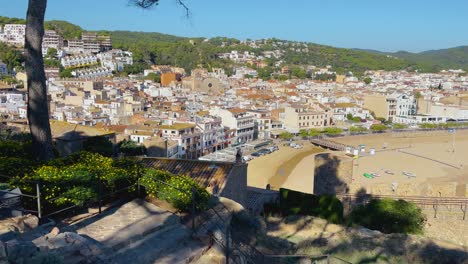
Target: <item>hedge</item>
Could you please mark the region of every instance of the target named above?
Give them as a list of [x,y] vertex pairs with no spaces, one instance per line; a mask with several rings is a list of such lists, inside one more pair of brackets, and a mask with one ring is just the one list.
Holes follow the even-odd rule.
[[[309,215],[321,217],[333,223],[341,223],[343,220],[343,207],[341,201],[332,195],[324,195],[318,196],[311,194],[304,193],[282,188],[280,190],[280,199],[279,203],[280,211],[285,215]],[[273,205],[268,205],[269,207],[274,209]]]
[[[174,175],[168,172],[154,169],[147,169],[140,181],[140,184],[145,187],[146,192],[149,196],[168,201],[171,204],[177,209],[181,211],[191,211],[193,203],[192,198],[195,199],[195,209],[200,211],[205,210],[208,206],[208,202],[211,196],[207,191],[196,183],[192,178],[185,176],[180,176]],[[192,189],[195,188],[194,197],[192,196]]]
[[383,199],[381,200],[373,199],[367,204],[356,207],[351,213],[348,222],[349,225],[361,225],[370,229],[379,230],[385,233],[413,233],[417,234],[422,233],[424,226],[425,218],[419,207],[413,203],[402,200]]

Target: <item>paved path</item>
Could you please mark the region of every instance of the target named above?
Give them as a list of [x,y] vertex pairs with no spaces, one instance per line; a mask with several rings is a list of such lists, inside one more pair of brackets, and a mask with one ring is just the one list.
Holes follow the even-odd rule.
[[74,225],[73,228],[78,234],[87,236],[102,244],[106,247],[116,250],[126,246],[141,239],[150,233],[163,231],[175,225],[180,225],[179,217],[152,204],[139,199],[136,199],[121,206],[109,209],[99,215],[87,219]]

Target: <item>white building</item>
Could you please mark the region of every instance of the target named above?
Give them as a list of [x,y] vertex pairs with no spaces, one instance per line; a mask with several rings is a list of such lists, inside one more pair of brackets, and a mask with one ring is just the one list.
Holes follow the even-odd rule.
[[62,66],[66,68],[75,67],[89,66],[94,65],[98,63],[98,59],[97,56],[91,55],[79,55],[77,56],[70,56],[62,58],[61,61]]
[[53,48],[57,50],[61,49],[63,45],[63,39],[53,30],[46,30],[43,38],[42,47],[42,52],[43,56],[47,54],[48,50],[48,49]]
[[3,29],[3,31],[0,35],[0,41],[11,45],[20,46],[24,46],[25,40],[25,33],[26,25],[18,24],[6,24]]
[[161,131],[161,137],[167,139],[173,140],[177,142],[179,147],[178,152],[179,158],[196,159],[202,155],[202,149],[200,139],[200,135],[201,133],[196,130],[196,125],[189,123],[175,123],[168,125],[163,125],[159,127]]
[[223,125],[229,129],[235,130],[234,138],[235,138],[231,144],[236,143],[240,143],[249,142],[254,140],[254,119],[253,115],[247,113],[245,109],[234,108],[228,109],[222,109],[217,107],[209,110],[210,115],[217,116],[221,117]]

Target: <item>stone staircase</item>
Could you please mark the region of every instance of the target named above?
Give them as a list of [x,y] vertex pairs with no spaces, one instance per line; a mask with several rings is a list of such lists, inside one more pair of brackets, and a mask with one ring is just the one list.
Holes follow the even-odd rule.
[[192,260],[199,258],[203,253],[207,246],[198,240],[191,239],[191,230],[182,224],[181,224],[179,216],[139,199],[137,199],[118,207],[109,209],[101,214],[78,223],[73,226],[74,231],[81,235],[97,242],[102,246],[106,260],[110,263],[131,263],[138,260],[138,263],[188,263]]

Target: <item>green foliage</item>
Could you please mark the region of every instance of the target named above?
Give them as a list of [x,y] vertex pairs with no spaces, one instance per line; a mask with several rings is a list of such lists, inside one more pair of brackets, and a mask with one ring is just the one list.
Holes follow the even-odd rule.
[[[61,62],[56,59],[44,59],[44,66],[47,67],[61,68]],[[71,71],[70,74],[71,76]]]
[[136,162],[132,163],[128,160],[124,162],[120,161],[116,161],[98,154],[86,152],[76,153],[64,158],[55,159],[46,164],[40,166],[30,173],[21,178],[17,179],[14,185],[19,186],[24,193],[35,193],[35,186],[30,184],[29,181],[40,181],[42,188],[42,195],[45,200],[45,210],[53,210],[72,205],[82,205],[88,202],[97,201],[100,187],[103,194],[109,193],[134,184],[136,183],[140,170]]
[[46,30],[54,30],[61,36],[65,39],[80,39],[83,32],[82,28],[76,25],[70,23],[66,21],[57,20],[53,20],[51,21],[46,21],[44,22],[44,26]]
[[6,24],[26,24],[26,20],[24,19],[16,18],[12,18],[1,16],[0,17],[0,26],[2,26],[2,27]]
[[430,123],[423,123],[419,125],[420,128],[425,129],[434,129],[439,127],[439,125],[438,124]]
[[65,69],[61,71],[60,74],[60,78],[71,78],[73,77],[72,73],[72,69]]
[[104,156],[109,157],[113,156],[113,145],[108,138],[101,136],[97,136],[95,137],[91,137],[87,139],[87,140],[83,142],[83,149],[86,151],[94,153],[98,153]]
[[50,59],[52,59],[56,58],[57,54],[57,49],[53,48],[48,48],[46,56]]
[[343,129],[335,127],[328,127],[323,130],[326,135],[333,136],[339,135],[343,133]]
[[407,125],[406,124],[394,123],[393,125],[393,129],[403,129],[407,128]]
[[309,137],[309,131],[306,129],[301,129],[299,132],[299,136],[303,138],[305,138]]
[[368,85],[372,82],[372,79],[369,77],[367,77],[363,79],[363,82]]
[[370,128],[371,130],[376,132],[383,131],[387,130],[389,128],[386,125],[382,124],[373,124]]
[[154,73],[150,73],[144,78],[146,80],[150,80],[154,82],[159,83],[161,82],[161,76],[158,74]]
[[285,81],[289,79],[290,78],[286,75],[280,75],[276,76],[276,79],[280,81]]
[[324,81],[336,81],[336,74],[318,74],[317,75],[316,74],[314,78],[315,80]]
[[310,129],[309,132],[309,136],[312,137],[316,137],[320,135],[321,133],[321,131],[317,129]]
[[361,118],[356,116],[355,118],[351,113],[348,113],[346,116],[347,120],[352,122],[357,123],[361,122]]
[[364,127],[356,126],[352,126],[349,128],[349,132],[352,133],[363,133],[367,132],[367,129]]
[[259,68],[257,71],[258,75],[258,79],[259,78],[263,80],[269,80],[271,77],[272,72],[273,74],[273,68],[271,67],[265,67],[263,68]]
[[146,147],[135,142],[130,140],[124,140],[120,142],[119,141],[118,146],[119,152],[123,153],[127,156],[136,156],[145,155],[146,153]]
[[304,79],[308,77],[307,73],[303,68],[295,66],[297,67],[291,67],[291,76],[296,77],[300,79]]
[[286,132],[283,132],[279,134],[279,138],[283,140],[288,140],[293,138],[294,137],[293,134],[289,133],[291,132],[284,131]]
[[14,140],[1,140],[0,143],[0,156],[7,157],[12,157],[25,158],[32,157],[32,145],[31,141],[27,141],[23,142]]
[[426,219],[425,218],[419,207],[412,203],[402,200],[382,199],[384,200],[371,200],[368,204],[359,206],[353,210],[350,216],[349,224],[354,225],[361,225],[374,230],[379,230],[385,233],[410,233],[419,234],[423,232],[424,224]]
[[[323,218],[333,223],[341,223],[343,220],[343,207],[339,199],[332,195],[324,195],[318,196],[281,188],[280,193],[279,209],[284,216],[291,215],[311,215]],[[268,205],[268,208],[265,208],[265,212],[269,208],[275,210],[279,210],[273,205]]]
[[8,72],[11,73],[16,67],[20,67],[22,62],[24,61],[24,59],[21,53],[21,51],[13,47],[0,42],[0,61],[1,61],[7,65]]
[[[165,200],[172,204],[176,208],[181,211],[188,211],[192,208],[193,202],[193,197],[195,200],[196,210],[204,210],[207,208],[210,195],[207,191],[196,183],[192,178],[185,176],[177,176],[165,171],[151,169],[147,169],[140,181],[141,185],[145,187],[146,191],[150,196]],[[196,190],[193,193],[192,190]]]

